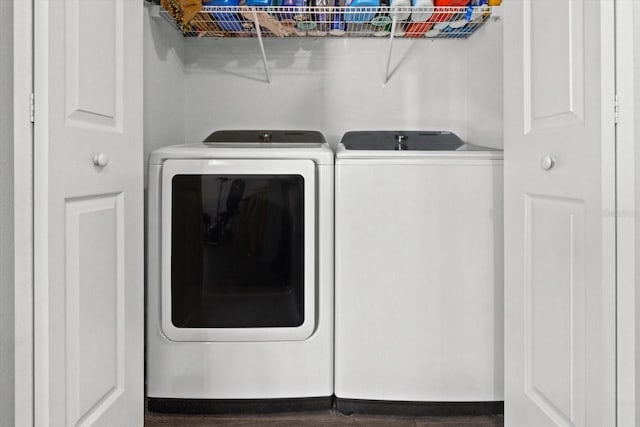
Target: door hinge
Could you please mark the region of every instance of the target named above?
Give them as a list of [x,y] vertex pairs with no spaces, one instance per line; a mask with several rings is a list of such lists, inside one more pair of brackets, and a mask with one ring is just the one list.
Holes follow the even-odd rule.
[[614,123],[617,124],[619,123],[620,117],[620,108],[619,97],[617,93],[614,98]]
[[33,123],[35,122],[35,98],[34,93],[31,93],[30,96],[30,100],[29,104],[30,108],[30,122]]

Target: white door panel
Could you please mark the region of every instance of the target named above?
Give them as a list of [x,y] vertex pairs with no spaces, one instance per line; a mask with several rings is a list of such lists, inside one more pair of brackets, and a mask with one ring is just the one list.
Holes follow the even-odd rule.
[[553,419],[558,425],[584,425],[584,344],[584,272],[585,268],[584,251],[584,204],[578,200],[527,195],[525,199],[524,276],[524,345],[525,351],[524,382],[526,395],[549,419]]
[[35,197],[35,425],[143,425],[143,292],[142,93],[142,2],[131,0],[55,1],[35,0]]
[[614,114],[613,3],[584,0],[528,0],[505,3],[505,403],[505,421],[507,426],[615,426],[615,277],[614,262],[615,223],[613,219],[615,186],[613,157],[615,152]]
[[[522,19],[523,43],[521,57],[525,63],[523,72],[524,88],[525,133],[547,128],[575,125],[584,122],[584,73],[583,40],[581,36],[585,29],[583,2],[568,0],[557,0],[551,3],[543,1],[535,1],[525,2]],[[553,40],[553,49],[549,45],[548,40]]]
[[124,259],[123,194],[66,200],[65,255],[66,261],[65,284],[65,321],[66,383],[67,420],[74,425],[89,418],[98,419],[124,391],[124,352],[125,347],[124,316]]
[[102,127],[120,130],[122,118],[123,80],[123,0],[115,0],[110,2],[96,1],[67,0],[65,7],[65,71],[65,95],[66,116],[69,124],[73,123],[75,126]]

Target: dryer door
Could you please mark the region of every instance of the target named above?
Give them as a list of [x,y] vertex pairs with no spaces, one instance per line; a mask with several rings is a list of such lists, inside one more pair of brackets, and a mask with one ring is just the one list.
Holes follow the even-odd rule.
[[169,160],[164,163],[162,175],[162,243],[161,318],[163,331],[169,339],[176,341],[255,341],[304,340],[312,334],[315,327],[315,238],[316,206],[315,163],[310,160]]

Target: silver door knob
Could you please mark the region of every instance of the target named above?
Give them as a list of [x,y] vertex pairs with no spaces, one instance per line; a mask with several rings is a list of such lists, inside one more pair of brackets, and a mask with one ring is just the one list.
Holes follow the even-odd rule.
[[94,165],[100,167],[105,167],[108,163],[108,158],[106,154],[102,153],[93,156],[92,160]]
[[550,156],[546,156],[541,159],[541,165],[542,169],[547,170],[547,171],[551,169],[555,166],[556,162],[554,158]]

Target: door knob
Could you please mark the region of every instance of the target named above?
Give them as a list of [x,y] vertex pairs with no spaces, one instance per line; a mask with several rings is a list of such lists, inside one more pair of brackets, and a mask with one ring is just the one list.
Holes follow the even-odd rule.
[[541,168],[547,171],[550,170],[555,166],[556,162],[556,160],[551,156],[546,156],[541,159]]
[[108,158],[106,154],[102,153],[98,154],[95,154],[92,159],[94,165],[100,167],[105,167],[108,163]]

